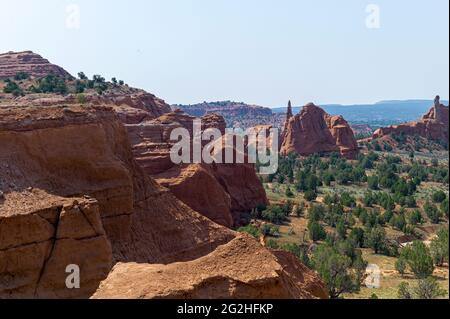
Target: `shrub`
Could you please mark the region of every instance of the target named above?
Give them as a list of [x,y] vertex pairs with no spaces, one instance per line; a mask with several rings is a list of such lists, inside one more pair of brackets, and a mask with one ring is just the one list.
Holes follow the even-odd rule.
[[378,190],[379,188],[379,180],[378,176],[369,176],[367,180],[368,180],[368,185],[369,189],[374,190]]
[[19,72],[15,75],[14,80],[19,81],[25,80],[30,78],[30,75],[28,73],[24,72]]
[[76,98],[78,103],[81,104],[85,104],[87,100],[85,95],[81,93],[79,94],[77,94]]
[[436,191],[432,196],[432,198],[433,202],[438,203],[442,203],[447,198],[446,194],[442,191]]
[[349,193],[345,192],[341,195],[341,197],[340,201],[342,205],[348,207],[352,208],[356,206],[356,202],[355,198],[350,195]]
[[280,247],[278,243],[274,240],[273,239],[269,239],[267,242],[266,246],[271,249],[276,250],[278,250]]
[[16,97],[20,96],[23,96],[24,94],[23,90],[22,90],[16,82],[12,81],[8,81],[7,80],[6,85],[3,90],[4,93],[14,94],[12,95]]
[[436,279],[431,277],[427,277],[429,278],[419,280],[417,286],[411,288],[409,284],[404,282],[400,284],[398,294],[399,299],[412,299],[427,300],[436,299],[447,296],[447,291],[446,291],[440,287]]
[[287,217],[285,213],[281,207],[277,205],[272,205],[262,212],[262,219],[263,219],[275,224],[280,224],[287,220]]
[[409,218],[409,222],[410,224],[415,226],[423,223],[423,218],[421,212],[418,210],[414,210],[411,214]]
[[261,233],[258,228],[252,225],[247,225],[249,226],[242,227],[238,229],[238,232],[245,233],[246,233],[256,238],[258,240],[261,235]]
[[295,197],[294,196],[294,194],[289,186],[288,188],[287,186],[286,190],[286,194],[285,192],[286,197],[291,198]]
[[312,190],[309,190],[304,193],[305,200],[306,199],[308,201],[313,201],[317,199],[317,194],[316,192]]
[[39,81],[38,85],[35,89],[35,93],[50,93],[65,94],[69,91],[66,85],[65,80],[59,77],[52,75],[47,75],[47,76],[40,80]]

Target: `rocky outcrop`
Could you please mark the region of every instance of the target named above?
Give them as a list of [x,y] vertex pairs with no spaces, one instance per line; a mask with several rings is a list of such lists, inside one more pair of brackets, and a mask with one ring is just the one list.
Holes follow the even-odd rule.
[[[13,198],[27,196],[25,191],[31,187],[34,191],[68,199],[85,195],[95,198],[98,204],[98,213],[112,250],[108,257],[115,262],[164,263],[194,259],[210,252],[233,237],[233,233],[212,223],[177,200],[168,190],[161,187],[147,176],[134,161],[129,145],[127,133],[111,108],[92,108],[85,106],[56,107],[0,108],[0,155],[2,163],[0,188],[6,199],[0,202],[0,224],[8,222],[8,232],[2,232],[0,245],[3,256],[0,271],[0,291],[12,297],[34,295],[38,297],[87,297],[89,291],[60,289],[64,283],[59,281],[59,286],[41,279],[39,286],[48,287],[37,293],[30,283],[11,282],[11,275],[23,280],[25,272],[32,272],[26,282],[42,277],[39,273],[58,272],[56,278],[67,274],[58,265],[67,264],[85,265],[79,260],[91,259],[93,268],[83,268],[91,274],[80,278],[82,287],[93,287],[106,277],[108,256],[106,243],[102,241],[102,228],[96,228],[96,234],[85,222],[86,230],[78,229],[82,222],[61,214],[60,223],[55,216],[45,215],[53,224],[40,220],[41,208],[33,209],[21,214],[23,219],[16,222],[9,217],[17,215],[11,207],[26,207],[23,200],[18,201]],[[36,265],[14,264],[18,253],[9,249],[29,247],[35,251]],[[25,227],[36,228],[37,238],[31,237]],[[40,226],[28,226],[38,219]],[[66,238],[70,249],[69,253],[64,246]],[[53,206],[43,205],[43,209],[51,210]],[[56,243],[55,248],[48,248],[49,243]],[[50,260],[43,266],[42,257]],[[64,204],[57,203],[56,207],[65,207]],[[58,214],[59,209],[55,208],[53,214]],[[68,228],[61,228],[66,221]],[[105,260],[101,264],[95,260]],[[36,201],[30,196],[29,201]]]
[[272,253],[264,248],[255,240],[244,235],[240,235],[225,245],[217,249],[209,255],[193,261],[178,265],[141,265],[134,263],[124,263],[116,265],[108,278],[103,282],[93,298],[110,299],[122,298],[137,299],[205,299],[215,298],[220,299],[304,299],[327,298],[326,289],[317,276],[302,265],[292,255],[280,252]]
[[409,136],[419,136],[428,139],[440,142],[448,143],[449,135],[449,107],[440,103],[440,98],[436,97],[434,106],[430,110],[423,118],[415,122],[406,123],[401,125],[378,129],[373,135],[373,139],[377,139],[389,136],[401,135],[401,134]]
[[[135,124],[126,125],[129,133],[134,155],[141,167],[160,184],[170,189],[175,195],[179,199],[196,211],[224,226],[231,227],[240,223],[240,213],[246,213],[259,206],[267,205],[267,198],[263,187],[256,174],[254,165],[248,164],[206,164],[202,163],[181,165],[175,165],[170,158],[170,152],[175,142],[170,140],[171,132],[177,128],[186,128],[193,137],[193,123],[196,118],[179,111],[175,111],[164,115],[154,120]],[[200,119],[203,131],[209,128],[217,128],[224,134],[226,124],[222,117],[214,114],[209,114]]]
[[[112,253],[110,243],[106,236],[100,216],[98,202],[92,199],[68,199],[48,194],[41,190],[7,192],[0,208],[0,298],[80,298],[88,296],[95,292],[100,281],[106,278],[112,266]],[[79,266],[82,283],[79,289],[66,289],[67,266],[74,264]]]
[[15,77],[17,73],[23,72],[35,78],[41,78],[51,74],[64,78],[74,78],[69,73],[59,66],[52,64],[47,60],[41,57],[41,56],[30,51],[26,51],[22,52],[11,52],[0,54],[0,79],[6,79]]
[[293,152],[303,156],[306,156],[317,153],[332,153],[336,152],[349,159],[356,159],[358,152],[358,146],[352,130],[349,124],[341,116],[332,116],[328,114],[322,109],[311,103],[303,107],[301,113],[291,117],[287,122],[282,136],[281,147],[281,153],[285,155]]
[[[112,108],[88,105],[8,107],[4,105],[0,108],[0,166],[0,298],[87,298],[96,290],[102,279],[107,278],[95,294],[98,298],[120,297],[125,298],[141,296],[150,298],[183,296],[194,298],[205,296],[212,298],[246,297],[251,298],[304,298],[327,297],[326,290],[318,277],[290,255],[281,257],[261,246],[252,238],[240,235],[205,218],[175,198],[169,190],[160,186],[141,169],[134,159],[126,130]],[[81,273],[81,289],[68,289],[65,282],[67,265],[79,265]],[[109,276],[110,266],[117,264]]]

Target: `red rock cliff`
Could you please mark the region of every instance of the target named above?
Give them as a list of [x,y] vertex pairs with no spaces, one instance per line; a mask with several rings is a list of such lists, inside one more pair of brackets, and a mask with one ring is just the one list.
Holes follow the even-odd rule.
[[358,146],[352,130],[348,123],[341,116],[331,116],[322,109],[311,103],[303,107],[301,113],[289,118],[286,124],[285,129],[282,135],[281,148],[281,153],[286,155],[292,152],[305,156],[317,153],[329,153],[336,152],[349,159],[356,159],[358,152]]
[[[135,158],[148,174],[153,177],[162,185],[169,188],[179,199],[191,207],[219,224],[230,227],[240,222],[239,217],[240,213],[246,213],[259,206],[268,204],[267,198],[263,187],[256,174],[254,166],[250,164],[221,164],[211,165],[205,164],[177,165],[173,164],[170,158],[170,151],[175,142],[170,140],[170,135],[173,130],[180,127],[188,129],[192,137],[193,122],[196,118],[179,111],[164,115],[154,120],[126,126],[129,132]],[[202,129],[217,128],[223,133],[225,129],[225,120],[220,116],[209,114],[202,118]]]
[[[200,297],[219,298],[243,297],[254,298],[327,298],[326,289],[315,273],[307,269],[296,260],[276,255],[260,245],[252,238],[238,234],[216,224],[189,208],[144,173],[134,159],[126,130],[111,108],[84,105],[18,106],[10,107],[3,105],[0,109],[0,191],[0,298],[86,298],[94,294],[99,298],[117,297],[122,298]],[[81,273],[81,289],[66,289],[66,267],[71,264],[79,265]],[[96,292],[98,286],[104,278],[101,288]]]

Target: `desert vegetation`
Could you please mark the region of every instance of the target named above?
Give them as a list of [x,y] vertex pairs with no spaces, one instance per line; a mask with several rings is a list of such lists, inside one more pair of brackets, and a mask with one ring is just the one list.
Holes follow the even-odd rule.
[[[438,298],[448,296],[448,163],[436,157],[426,161],[419,152],[416,156],[404,156],[383,150],[379,152],[367,147],[357,160],[347,160],[336,154],[322,155],[318,154],[303,158],[293,154],[280,158],[279,170],[276,174],[261,177],[272,205],[254,211],[251,225],[240,230],[250,232],[257,238],[264,237],[267,247],[291,251],[309,267],[317,271],[325,282],[332,298]],[[374,264],[381,268],[381,287],[377,289],[365,288],[366,269],[369,264]]]

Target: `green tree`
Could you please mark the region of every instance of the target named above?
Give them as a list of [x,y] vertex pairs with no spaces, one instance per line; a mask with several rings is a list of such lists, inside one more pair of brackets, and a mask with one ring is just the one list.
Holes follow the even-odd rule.
[[81,80],[87,80],[88,78],[85,74],[84,72],[79,72],[78,74],[78,78]]
[[281,207],[277,205],[272,205],[262,212],[261,216],[262,218],[263,219],[275,224],[281,224],[286,221],[287,217],[285,213]]
[[325,230],[321,224],[315,221],[310,221],[308,224],[308,228],[310,239],[315,242],[317,241],[324,240],[326,239],[327,235],[326,231]]
[[424,205],[424,209],[431,222],[435,224],[439,224],[440,222],[441,213],[434,204],[432,204],[429,202],[428,202]]
[[434,261],[435,265],[439,266],[443,266],[443,264],[449,262],[449,232],[448,227],[447,229],[443,229],[438,232],[437,237],[432,240],[430,247],[430,251]]
[[364,247],[364,243],[365,233],[363,229],[361,228],[356,227],[351,230],[348,240],[352,242],[355,247],[362,248]]
[[378,226],[374,228],[368,233],[367,240],[367,246],[373,249],[375,254],[377,254],[384,250],[386,247],[386,233],[383,227]]
[[412,272],[419,278],[425,278],[433,274],[434,268],[433,259],[429,250],[423,242],[419,241],[414,241],[411,245],[403,249],[401,255],[407,262]]
[[359,276],[355,275],[351,268],[352,261],[349,257],[341,255],[334,249],[326,245],[320,245],[314,254],[312,260],[312,266],[318,273],[326,285],[331,299],[337,299],[344,293],[352,293],[360,291],[360,280]]

